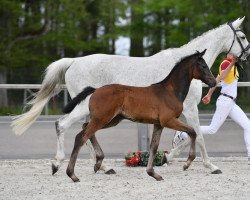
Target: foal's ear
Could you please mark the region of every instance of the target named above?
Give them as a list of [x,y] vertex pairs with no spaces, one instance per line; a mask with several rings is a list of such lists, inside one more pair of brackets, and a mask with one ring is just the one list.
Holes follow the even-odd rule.
[[201,57],[204,55],[207,49],[205,49],[198,55]]

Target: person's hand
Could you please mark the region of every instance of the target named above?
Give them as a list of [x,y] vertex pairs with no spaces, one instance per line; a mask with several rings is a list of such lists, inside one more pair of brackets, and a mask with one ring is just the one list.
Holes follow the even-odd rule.
[[202,99],[202,102],[207,105],[208,104],[210,103],[211,97],[209,95],[205,95]]
[[232,55],[232,63],[235,64],[237,62],[238,58],[236,56]]

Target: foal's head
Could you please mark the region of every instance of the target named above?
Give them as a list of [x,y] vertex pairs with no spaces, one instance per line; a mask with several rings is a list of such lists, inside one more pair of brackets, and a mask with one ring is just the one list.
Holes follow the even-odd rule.
[[197,52],[194,57],[194,62],[192,64],[193,70],[192,74],[193,78],[198,79],[205,83],[206,84],[210,87],[212,87],[216,86],[216,81],[210,70],[205,61],[202,57],[205,54],[206,50],[206,49],[202,52]]

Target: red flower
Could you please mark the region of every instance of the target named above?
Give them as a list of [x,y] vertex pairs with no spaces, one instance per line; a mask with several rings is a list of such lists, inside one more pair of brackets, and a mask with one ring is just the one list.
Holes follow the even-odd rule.
[[125,162],[127,166],[138,166],[140,161],[140,152],[135,152],[137,153],[133,153],[133,156],[129,157],[126,158]]

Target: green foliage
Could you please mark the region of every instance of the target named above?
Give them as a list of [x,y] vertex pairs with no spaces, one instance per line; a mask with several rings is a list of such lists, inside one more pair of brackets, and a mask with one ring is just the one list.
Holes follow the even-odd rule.
[[[23,0],[19,1],[15,0],[1,0],[0,3],[0,69],[7,72],[7,83],[40,83],[43,70],[52,62],[62,57],[72,57],[83,56],[95,53],[100,53],[115,54],[115,42],[119,36],[125,36],[130,38],[131,44],[130,55],[135,56],[148,56],[167,48],[174,47],[178,47],[185,44],[194,38],[209,30],[229,21],[234,20],[238,17],[247,16],[243,28],[248,37],[250,33],[250,13],[249,15],[250,4],[248,0],[234,1],[236,0],[219,0],[215,1],[201,0],[91,0],[76,0],[72,1],[64,0]],[[220,59],[219,57],[213,66],[218,66]],[[217,74],[217,67],[213,67],[212,70]],[[46,27],[49,28],[47,32],[44,31]]]
[[[162,161],[164,154],[164,152],[162,151],[157,151],[155,155],[154,161],[154,165],[156,166],[160,166],[162,165]],[[147,166],[149,157],[149,152],[141,152],[140,157],[140,161],[139,165],[142,166]]]
[[15,115],[19,113],[19,114],[22,113],[22,109],[21,106],[19,107],[1,107],[0,110],[0,116],[6,116],[4,115],[8,116]]
[[[220,0],[215,1],[199,0],[165,0],[161,1],[155,0],[76,0],[72,1],[64,0],[38,0],[14,1],[2,0],[0,3],[0,35],[1,39],[0,44],[0,52],[2,56],[0,67],[5,69],[8,65],[8,70],[13,70],[16,68],[23,68],[31,64],[35,67],[43,69],[51,62],[61,57],[69,57],[82,56],[94,53],[114,53],[114,43],[117,38],[122,35],[130,37],[135,43],[143,39],[145,40],[142,47],[145,55],[151,55],[165,48],[181,46],[202,33],[219,25],[228,21],[233,20],[240,16],[248,15],[247,8],[250,8],[246,0],[240,1],[228,0],[230,1]],[[50,22],[50,29],[48,33],[28,40],[22,40],[14,42],[17,38],[34,34],[43,28],[45,22]],[[10,49],[6,48],[13,43]],[[125,24],[120,22],[125,20]],[[134,48],[139,47],[136,44]]]

